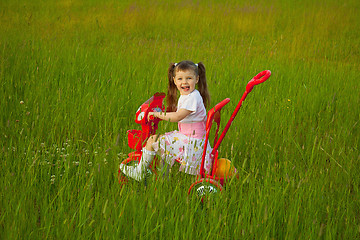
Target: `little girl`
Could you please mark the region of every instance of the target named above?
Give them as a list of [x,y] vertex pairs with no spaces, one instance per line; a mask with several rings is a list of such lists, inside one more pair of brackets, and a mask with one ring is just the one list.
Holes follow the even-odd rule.
[[[168,71],[168,78],[169,82],[167,98],[168,112],[150,112],[148,115],[149,119],[152,116],[171,122],[178,122],[178,126],[179,130],[172,131],[159,136],[155,135],[151,136],[147,141],[146,145],[142,150],[142,156],[138,166],[127,166],[121,163],[120,168],[125,175],[139,181],[144,177],[146,170],[154,158],[156,154],[160,155],[161,159],[170,165],[171,168],[176,160],[180,160],[181,165],[179,171],[183,171],[188,174],[195,175],[199,173],[200,169],[203,147],[205,143],[206,111],[206,106],[208,106],[210,99],[206,81],[205,66],[200,62],[196,64],[190,61],[181,61],[183,62],[170,64]],[[210,145],[208,144],[205,161],[205,170],[208,171],[211,163],[209,155],[211,151]],[[177,102],[177,91],[180,91],[180,97]]]

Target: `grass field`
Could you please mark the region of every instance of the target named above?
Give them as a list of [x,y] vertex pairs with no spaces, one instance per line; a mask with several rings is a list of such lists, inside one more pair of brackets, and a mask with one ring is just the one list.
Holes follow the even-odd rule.
[[[358,239],[360,235],[360,176],[359,127],[360,86],[358,76],[360,69],[360,2],[356,0],[298,1],[283,0],[267,1],[152,1],[78,0],[50,1],[1,0],[0,5],[0,149],[0,239],[265,239]],[[126,130],[141,127],[133,122],[137,108],[155,92],[167,90],[167,68],[169,63],[188,59],[205,63],[212,106],[228,96],[232,100],[222,112],[222,126],[228,120],[250,79],[262,70],[269,69],[273,74],[268,81],[256,87],[244,103],[220,148],[220,156],[230,158],[238,170],[239,176],[227,184],[224,191],[203,206],[197,201],[187,198],[187,190],[195,178],[177,172],[175,167],[168,178],[150,179],[147,185],[131,181],[121,189],[117,182],[118,165],[131,150],[127,145]],[[176,129],[176,124],[161,122],[159,133]]]

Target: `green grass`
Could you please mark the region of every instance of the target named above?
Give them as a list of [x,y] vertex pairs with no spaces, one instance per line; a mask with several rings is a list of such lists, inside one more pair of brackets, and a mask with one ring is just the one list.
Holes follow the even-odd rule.
[[[338,1],[229,1],[225,3],[217,1],[48,1],[2,0],[0,4],[0,146],[1,150],[0,189],[0,239],[7,239],[124,239],[198,239],[355,239],[360,237],[360,187],[359,119],[360,91],[358,77],[360,58],[360,3],[354,0]],[[157,91],[167,91],[167,64],[186,59],[205,63],[213,105],[227,97],[232,100],[222,112],[222,127],[226,123],[245,89],[246,83],[261,70],[270,69],[273,74],[268,81],[256,87],[244,103],[220,148],[220,156],[231,159],[240,175],[226,185],[224,192],[203,206],[193,199],[187,199],[187,190],[195,178],[177,172],[175,167],[168,178],[152,179],[146,184],[130,182],[121,189],[117,181],[118,165],[131,150],[127,145],[126,130],[141,127],[134,123],[135,112],[140,104]],[[159,133],[176,129],[176,124],[161,122]]]

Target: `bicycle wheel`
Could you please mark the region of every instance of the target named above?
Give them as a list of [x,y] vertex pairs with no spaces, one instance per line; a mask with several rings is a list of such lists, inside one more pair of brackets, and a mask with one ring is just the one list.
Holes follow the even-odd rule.
[[223,188],[221,184],[216,181],[212,179],[206,178],[202,178],[191,185],[188,191],[188,195],[191,196],[195,195],[196,197],[201,199],[202,201],[206,198],[211,198],[222,191]]

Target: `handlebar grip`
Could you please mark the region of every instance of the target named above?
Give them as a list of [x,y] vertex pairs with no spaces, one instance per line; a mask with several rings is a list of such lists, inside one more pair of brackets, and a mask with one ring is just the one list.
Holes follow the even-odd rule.
[[255,80],[256,84],[259,84],[267,80],[271,75],[271,71],[270,70],[266,70],[264,71],[263,71],[256,75],[253,79]]
[[246,87],[246,91],[249,92],[253,89],[254,86],[264,82],[271,76],[271,71],[269,70],[265,70],[257,74],[254,78],[249,81]]

